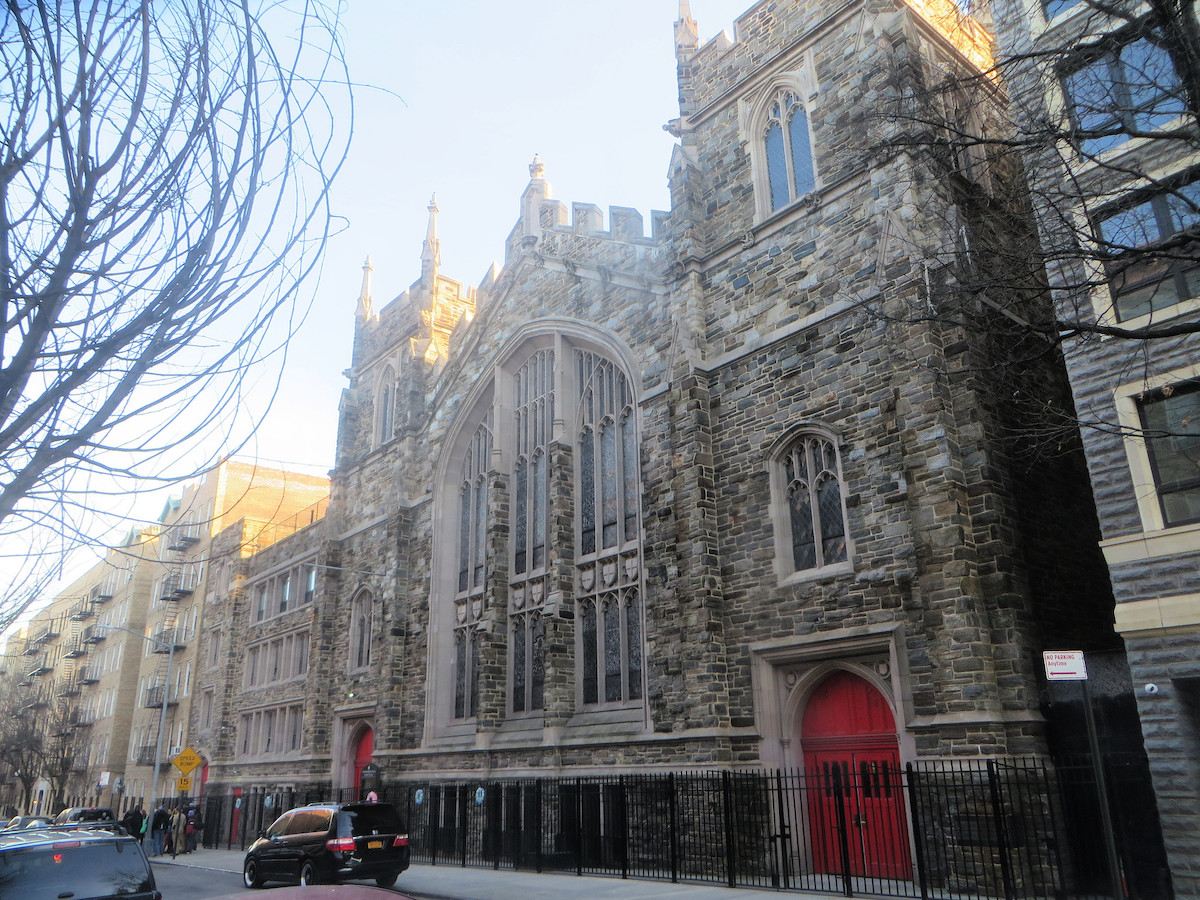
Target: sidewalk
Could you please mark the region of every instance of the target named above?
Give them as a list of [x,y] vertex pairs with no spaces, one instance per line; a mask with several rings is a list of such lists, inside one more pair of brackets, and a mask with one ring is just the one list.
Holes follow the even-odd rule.
[[[430,900],[558,900],[562,898],[585,898],[589,900],[654,900],[680,898],[691,900],[763,900],[775,891],[690,884],[676,884],[660,881],[581,876],[441,865],[415,864],[402,874],[396,885],[396,890]],[[200,849],[190,854],[176,857],[164,856],[150,859],[154,865],[176,865],[241,874],[243,851]],[[828,895],[798,893],[789,891],[788,898],[822,898],[828,900]]]

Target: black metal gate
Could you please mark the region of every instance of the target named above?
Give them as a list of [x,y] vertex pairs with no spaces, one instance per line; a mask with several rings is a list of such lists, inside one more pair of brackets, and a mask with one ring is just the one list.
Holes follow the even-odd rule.
[[[483,866],[781,889],[908,898],[954,895],[964,898],[1062,898],[1118,895],[1107,880],[1103,845],[1085,799],[1095,795],[1090,766],[1052,768],[1043,761],[1008,759],[910,763],[904,769],[834,770],[822,774],[793,771],[695,772],[598,778],[501,780],[391,784],[378,789],[380,800],[394,803],[407,814],[413,862],[437,865]],[[1124,891],[1140,900],[1171,900],[1160,843],[1154,853],[1154,828],[1139,819],[1127,791],[1110,789]],[[350,792],[259,792],[242,796],[238,844],[246,846],[259,828],[290,806],[318,800],[351,800]],[[204,837],[208,846],[227,846],[233,806],[230,798],[207,797],[207,822],[218,826]],[[1129,764],[1109,777],[1120,785],[1134,784],[1141,775]]]

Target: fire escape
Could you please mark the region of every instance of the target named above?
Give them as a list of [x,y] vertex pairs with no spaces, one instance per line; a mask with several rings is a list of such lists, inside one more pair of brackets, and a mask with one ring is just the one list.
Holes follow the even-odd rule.
[[[144,707],[161,711],[165,699],[168,708],[177,705],[178,698],[170,680],[177,677],[178,668],[172,668],[172,657],[186,648],[180,623],[179,603],[194,594],[196,567],[185,559],[186,552],[199,541],[193,524],[179,524],[168,530],[166,549],[173,555],[161,584],[154,604],[160,612],[149,635],[152,640],[152,652],[159,657],[154,675],[146,688]],[[137,762],[141,765],[153,765],[156,747],[153,743],[138,748]],[[164,746],[164,757],[160,762],[165,765],[181,748]]]

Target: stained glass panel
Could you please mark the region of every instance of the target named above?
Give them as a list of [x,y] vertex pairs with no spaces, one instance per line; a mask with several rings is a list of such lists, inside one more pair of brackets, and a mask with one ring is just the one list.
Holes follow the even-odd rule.
[[526,624],[524,614],[513,618],[512,638],[513,678],[512,704],[515,712],[520,712],[526,710],[526,690],[527,680],[526,657]]
[[595,487],[594,432],[586,427],[580,435],[580,496],[578,500],[579,506],[581,551],[584,555],[594,553],[596,548]]
[[622,700],[621,619],[619,605],[615,597],[610,596],[603,601],[603,626],[605,685],[605,699],[608,703]]
[[596,703],[598,699],[597,644],[598,637],[597,632],[596,611],[594,601],[586,600],[581,603],[581,628],[583,692],[584,703]]
[[628,682],[629,699],[640,699],[642,695],[642,656],[641,609],[638,592],[632,589],[627,595],[625,605]]

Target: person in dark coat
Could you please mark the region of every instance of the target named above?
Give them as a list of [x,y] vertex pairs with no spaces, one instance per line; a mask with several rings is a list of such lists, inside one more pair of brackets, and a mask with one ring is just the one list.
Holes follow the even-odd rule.
[[160,805],[155,811],[151,821],[151,828],[153,856],[162,856],[165,851],[165,840],[170,824],[170,816],[164,805]]
[[135,836],[141,843],[142,833],[142,827],[145,818],[139,807],[135,805],[126,812],[121,821],[124,828],[129,834]]

